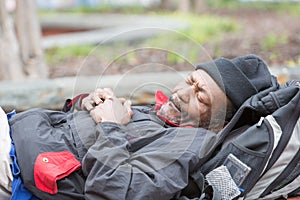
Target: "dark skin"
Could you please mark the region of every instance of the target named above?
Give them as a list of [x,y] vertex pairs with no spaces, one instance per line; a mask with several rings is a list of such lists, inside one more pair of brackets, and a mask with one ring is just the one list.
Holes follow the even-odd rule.
[[[203,70],[199,69],[199,70],[194,71],[174,88],[168,102],[158,111],[160,115],[172,122],[180,125],[181,126],[202,127],[218,132],[224,125],[224,121],[226,109],[229,104],[231,104],[225,94],[213,79]],[[97,123],[107,121],[123,124],[127,124],[132,116],[131,103],[124,99],[115,97],[114,93],[110,89],[104,88],[106,89],[98,89],[83,100],[81,108],[89,110],[92,117]]]
[[99,88],[82,100],[82,106],[81,104],[82,109],[85,109],[89,111],[92,117],[96,123],[105,122],[105,121],[109,122],[113,122],[121,124],[125,124],[129,123],[130,120],[133,113],[131,109],[131,102],[130,100],[126,100],[123,98],[117,98],[114,94],[111,89],[107,88],[101,89]]
[[230,103],[225,94],[213,79],[203,70],[199,69],[191,73],[185,80],[181,82],[173,89],[171,97],[168,103],[163,106],[160,110],[160,114],[167,118],[171,121],[182,126],[187,126],[209,128],[212,119],[221,117],[222,111],[226,111],[226,106]]

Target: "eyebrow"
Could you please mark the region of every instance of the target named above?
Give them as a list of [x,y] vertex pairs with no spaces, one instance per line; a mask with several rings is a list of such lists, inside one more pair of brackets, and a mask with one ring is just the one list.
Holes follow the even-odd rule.
[[[190,76],[192,80],[192,81],[197,83],[197,88],[202,91],[205,91],[207,94],[207,90],[205,88],[201,87],[199,87],[200,82],[204,82],[205,81],[201,81],[197,80],[194,74],[191,74]],[[205,84],[201,84],[205,86],[208,84],[204,83]],[[200,77],[201,79],[201,76]]]
[[[197,81],[197,87],[199,90],[200,91],[204,93],[205,95],[205,99],[204,97],[205,102],[203,103],[210,103],[211,101],[211,93],[210,95],[207,89],[208,88],[207,84],[207,81]],[[196,79],[194,73],[191,73],[190,76],[193,82],[194,81],[195,83]],[[200,83],[201,84],[200,82],[202,82],[202,87],[199,87]],[[201,78],[202,78],[200,74],[199,76]]]

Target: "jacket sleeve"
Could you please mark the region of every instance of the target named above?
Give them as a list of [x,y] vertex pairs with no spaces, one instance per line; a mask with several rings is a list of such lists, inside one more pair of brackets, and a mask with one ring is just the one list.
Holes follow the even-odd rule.
[[[112,123],[100,123],[97,127],[99,131],[99,137],[95,144],[91,147],[82,162],[83,171],[87,178],[85,186],[85,194],[87,199],[170,199],[180,191],[187,185],[189,173],[199,161],[200,147],[198,142],[203,141],[208,142],[208,138],[202,134],[202,138],[197,136],[196,132],[189,134],[174,131],[169,134],[164,133],[159,138],[147,143],[140,140],[139,143],[144,143],[144,146],[133,152],[130,150],[135,148],[131,142],[126,139],[127,131],[126,127]],[[151,138],[155,138],[152,134]],[[149,139],[145,137],[145,141]]]

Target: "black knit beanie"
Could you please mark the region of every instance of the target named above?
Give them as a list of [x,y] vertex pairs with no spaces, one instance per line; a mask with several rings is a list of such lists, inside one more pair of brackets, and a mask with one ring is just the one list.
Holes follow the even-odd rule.
[[216,82],[220,86],[227,96],[236,107],[240,107],[244,101],[253,95],[271,86],[271,75],[269,71],[267,66],[262,59],[255,55],[251,54],[249,55],[243,56],[232,59],[221,58],[211,61],[212,62],[201,63],[196,66],[196,69],[202,69],[206,71]]

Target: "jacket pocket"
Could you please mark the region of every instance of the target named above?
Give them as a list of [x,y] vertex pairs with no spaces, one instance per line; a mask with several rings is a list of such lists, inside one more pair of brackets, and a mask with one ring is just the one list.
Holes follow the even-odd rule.
[[38,155],[34,165],[34,179],[36,187],[42,191],[46,192],[50,194],[56,194],[58,191],[56,181],[61,179],[80,169],[82,164],[75,158],[73,154],[68,151],[62,151],[60,152],[43,152]]

